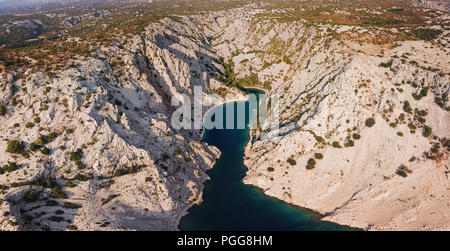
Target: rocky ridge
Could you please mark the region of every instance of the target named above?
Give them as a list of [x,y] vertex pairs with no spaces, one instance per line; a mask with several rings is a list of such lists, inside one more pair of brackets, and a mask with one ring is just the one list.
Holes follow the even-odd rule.
[[[81,59],[75,62],[72,67],[57,74],[49,74],[27,70],[19,79],[13,75],[3,75],[0,102],[7,109],[0,120],[3,127],[0,146],[2,171],[0,175],[1,192],[0,203],[0,228],[4,230],[94,230],[98,229],[173,230],[177,228],[178,221],[188,207],[200,201],[204,181],[208,178],[205,171],[211,168],[220,153],[216,148],[201,142],[199,130],[175,130],[170,126],[171,114],[177,108],[171,105],[171,98],[186,94],[192,98],[193,85],[203,86],[205,96],[210,85],[226,87],[213,78],[222,67],[217,56],[211,52],[208,40],[188,19],[179,22],[167,18],[151,26],[141,35],[136,35],[120,44],[98,48],[97,53],[98,57]],[[122,67],[120,73],[113,72],[111,64],[107,63],[112,58]]]
[[[448,33],[446,26],[434,27],[445,31],[431,42],[406,40],[388,43],[375,43],[368,41],[356,41],[348,37],[348,32],[364,34],[368,32],[367,28],[338,25],[325,25],[311,26],[300,21],[296,23],[281,23],[259,20],[247,11],[234,11],[215,15],[215,29],[221,28],[213,44],[219,54],[232,61],[237,74],[244,76],[256,72],[261,81],[269,80],[273,86],[266,92],[279,95],[279,117],[270,116],[263,126],[261,132],[255,132],[246,150],[245,164],[249,169],[244,182],[261,188],[265,193],[293,204],[312,209],[322,214],[326,220],[369,230],[403,230],[448,229],[450,225],[449,194],[449,116],[447,99],[449,90]],[[271,130],[276,123],[280,124],[280,130]],[[252,7],[253,14],[262,12]],[[379,30],[371,30],[369,34],[376,34]],[[444,21],[449,16],[443,14]]]

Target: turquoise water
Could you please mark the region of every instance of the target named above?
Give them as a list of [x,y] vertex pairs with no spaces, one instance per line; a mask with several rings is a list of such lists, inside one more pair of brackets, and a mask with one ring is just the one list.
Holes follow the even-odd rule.
[[[351,230],[351,228],[328,222],[320,221],[318,216],[311,211],[291,205],[277,199],[267,196],[257,188],[249,185],[245,185],[242,181],[247,170],[243,163],[244,149],[249,140],[249,127],[245,129],[219,129],[205,130],[203,140],[219,148],[222,154],[208,174],[212,178],[205,185],[202,203],[191,208],[186,216],[182,218],[179,226],[180,230],[192,231],[213,230],[248,231],[310,230]],[[226,106],[234,106],[236,111],[235,103],[229,103],[215,109],[223,109],[224,114]],[[246,125],[256,112],[252,110],[252,114],[246,114]]]

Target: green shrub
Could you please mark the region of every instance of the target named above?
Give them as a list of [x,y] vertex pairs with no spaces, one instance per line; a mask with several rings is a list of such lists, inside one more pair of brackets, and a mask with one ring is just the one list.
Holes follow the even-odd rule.
[[268,168],[267,169],[268,172],[273,172],[274,170],[274,168],[272,167],[270,167]]
[[125,173],[120,169],[116,169],[113,174],[114,177],[118,177],[123,175]]
[[59,186],[54,186],[56,187],[51,188],[51,196],[54,198],[63,199],[67,199],[67,195],[63,192]]
[[296,165],[297,163],[294,159],[290,158],[289,157],[286,161],[291,165]]
[[23,199],[27,202],[30,203],[30,202],[34,202],[39,198],[39,194],[32,191],[30,191],[26,193]]
[[392,66],[393,62],[393,60],[391,60],[385,63],[380,63],[379,65],[380,67],[389,68]]
[[416,100],[420,100],[422,98],[427,96],[428,92],[428,88],[426,87],[422,89],[419,93],[420,94],[412,93],[413,98]]
[[367,118],[365,122],[365,124],[367,127],[371,127],[375,124],[375,120],[372,118]]
[[33,128],[34,126],[35,125],[31,122],[27,122],[25,125],[26,128]]
[[132,167],[129,167],[127,172],[128,174],[132,174],[137,173],[137,168],[134,166],[130,166]]
[[396,174],[400,176],[405,178],[406,176],[407,178],[407,173],[405,171],[398,169],[396,170]]
[[414,124],[410,123],[408,123],[408,128],[412,130],[418,129],[417,128]]
[[176,151],[175,149],[173,155],[176,156],[180,156],[181,154],[181,150],[180,149],[176,149]]
[[309,158],[311,159],[308,159],[306,167],[307,170],[310,170],[315,168],[316,162],[313,158]]
[[423,131],[422,133],[424,137],[428,137],[430,136],[432,132],[432,128],[426,125],[424,125]]
[[362,137],[358,134],[356,133],[355,133],[352,135],[353,139],[358,140]]
[[292,64],[292,63],[289,57],[285,55],[283,57],[283,62],[285,62],[287,64]]
[[408,113],[411,113],[412,112],[412,108],[409,102],[410,101],[404,101],[403,106],[403,110]]
[[49,143],[49,141],[48,136],[42,135],[40,135],[35,141],[36,144],[39,145],[44,145],[48,143]]
[[323,159],[323,155],[320,153],[315,153],[315,158],[318,159]]
[[307,163],[306,168],[308,170],[310,170],[315,168],[315,166],[309,165]]
[[33,142],[33,143],[30,144],[29,149],[29,150],[34,152],[35,151],[41,147],[37,145]]
[[71,181],[66,181],[65,185],[66,187],[70,187],[71,188],[77,186]]
[[318,143],[325,144],[325,139],[324,141],[323,137],[319,136],[315,136],[315,139]]
[[48,147],[44,147],[42,148],[41,149],[41,153],[45,155],[50,155],[51,152],[50,149],[46,148]]
[[75,163],[75,164],[79,170],[85,169],[86,167],[84,163],[80,160],[76,160]]
[[8,162],[8,164],[3,166],[4,167],[0,168],[1,169],[0,173],[9,172],[7,173],[12,172],[18,169],[18,166],[16,162]]
[[41,121],[40,117],[35,117],[34,120],[35,123],[38,124],[41,122]]
[[75,180],[82,181],[88,181],[89,179],[89,177],[81,174],[77,174],[74,178]]
[[423,110],[418,110],[417,113],[418,116],[424,117],[428,115],[427,111]]
[[24,154],[25,152],[25,145],[22,141],[14,140],[9,140],[7,144],[7,148],[6,151],[10,153],[19,154]]
[[69,160],[72,161],[79,161],[81,160],[83,156],[83,152],[80,148],[75,151],[76,152],[71,152],[69,156]]
[[332,141],[332,146],[335,148],[341,148],[341,144],[340,146],[339,142],[335,141],[333,143]]
[[344,146],[347,147],[353,147],[354,145],[354,141],[349,139],[348,141],[344,143]]
[[2,116],[6,115],[6,106],[5,106],[1,104],[0,105],[0,116]]
[[435,103],[443,109],[445,108],[445,104],[443,99],[440,97],[435,97]]
[[52,132],[48,135],[49,142],[52,142],[53,141],[59,136],[58,133]]

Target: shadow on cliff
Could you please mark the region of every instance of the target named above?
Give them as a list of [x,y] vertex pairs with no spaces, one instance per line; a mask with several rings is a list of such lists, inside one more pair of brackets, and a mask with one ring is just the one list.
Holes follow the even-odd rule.
[[[90,116],[96,118],[99,128],[104,123],[108,123],[111,129],[115,131],[127,144],[146,151],[155,161],[155,166],[173,202],[172,210],[160,213],[145,213],[130,207],[126,211],[132,215],[136,215],[135,219],[129,219],[118,223],[120,227],[137,226],[126,221],[136,222],[143,221],[147,224],[138,223],[139,230],[153,229],[152,225],[158,224],[163,216],[180,214],[183,210],[191,196],[191,192],[188,186],[189,180],[201,185],[206,178],[205,170],[210,166],[205,159],[192,144],[187,144],[188,139],[201,140],[199,131],[170,129],[164,132],[171,135],[158,135],[150,125],[150,121],[142,123],[140,119],[153,117],[154,119],[163,121],[170,126],[170,115],[178,108],[171,105],[172,93],[164,78],[156,68],[154,62],[145,54],[136,53],[133,57],[133,64],[139,72],[145,79],[145,83],[151,86],[157,96],[161,97],[160,102],[147,102],[147,106],[138,108],[133,106],[131,100],[116,91],[120,90],[128,93],[137,91],[138,85],[133,89],[128,87],[108,86],[109,101],[116,104],[119,108],[120,113],[127,115],[129,129],[124,128],[122,124],[115,121],[105,120],[95,109],[91,109]],[[164,34],[155,36],[158,48],[168,51],[189,66],[189,86],[183,88],[178,81],[179,72],[174,72],[168,67],[168,63],[164,57],[159,57],[165,67],[165,72],[178,92],[192,96],[192,87],[207,85],[214,74],[218,73],[219,69],[213,65],[214,59],[200,51],[194,51],[195,56],[189,56],[181,51],[170,47],[175,43],[184,48],[189,49],[186,45],[182,45],[177,37]],[[145,88],[139,90],[138,98],[152,98],[154,93]],[[176,139],[172,134],[180,134],[184,136],[184,142],[180,142],[180,139]],[[203,188],[199,185],[196,197]],[[181,148],[181,155],[175,152]],[[154,116],[159,113],[167,116]],[[153,139],[149,136],[154,135],[158,137]],[[214,154],[209,151],[210,156]],[[149,123],[147,127],[144,123]],[[208,149],[203,149],[208,152]]]
[[[33,189],[24,189],[22,192],[24,197],[7,200],[11,207],[11,215],[16,216],[19,231],[34,231],[38,230],[47,231],[58,230],[56,231],[66,230],[73,222],[79,207],[82,205],[74,202],[68,202],[62,199],[52,197],[56,197],[54,188],[50,197],[46,197],[41,200],[36,200],[32,199],[31,193],[44,194],[42,189]],[[74,195],[72,192],[64,191],[68,199]]]

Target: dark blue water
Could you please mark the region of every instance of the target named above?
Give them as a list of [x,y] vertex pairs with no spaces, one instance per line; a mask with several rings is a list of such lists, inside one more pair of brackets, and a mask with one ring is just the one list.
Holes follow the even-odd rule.
[[[204,141],[219,148],[222,154],[208,174],[212,178],[205,185],[202,203],[191,208],[186,216],[181,219],[180,230],[194,231],[205,230],[243,230],[253,231],[264,230],[268,231],[287,230],[351,230],[351,228],[328,222],[320,221],[318,215],[309,210],[297,207],[266,195],[256,187],[245,185],[242,181],[247,170],[243,163],[244,149],[249,140],[249,127],[245,129],[218,129],[206,130],[204,134]],[[256,111],[246,115],[246,124],[254,118]],[[225,114],[225,106],[235,106],[234,103],[228,103],[216,109],[224,109]]]

